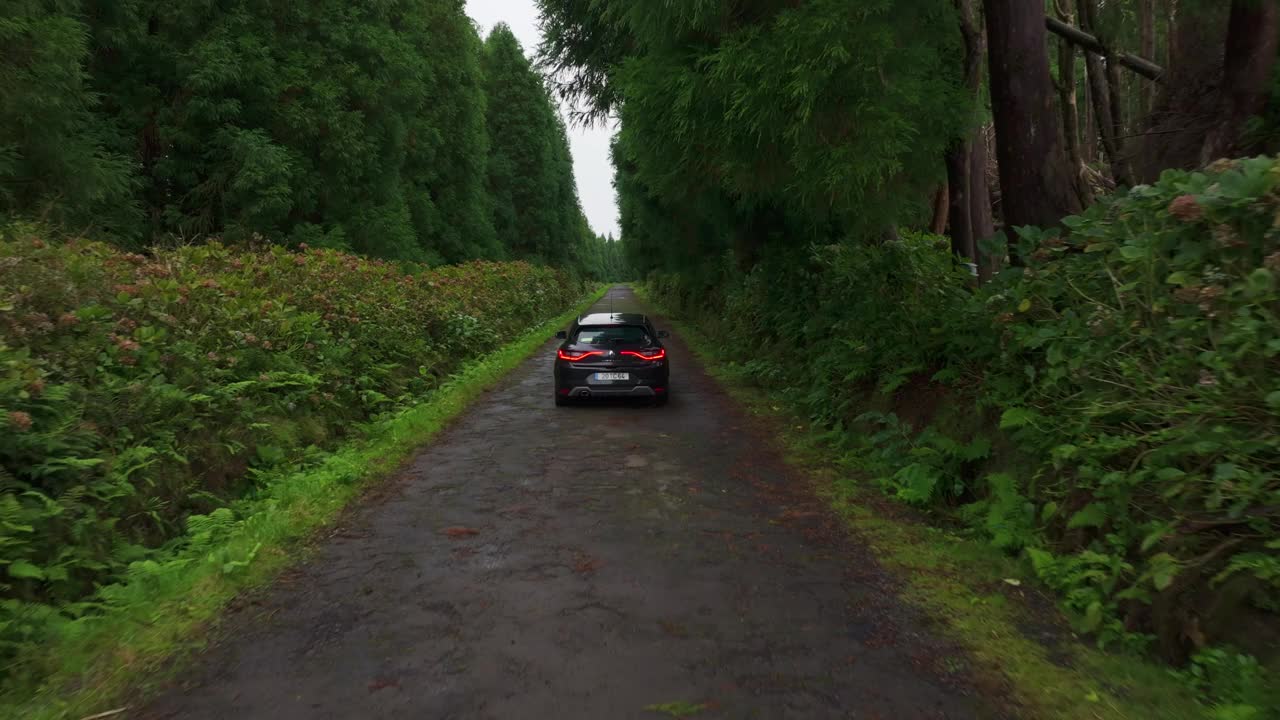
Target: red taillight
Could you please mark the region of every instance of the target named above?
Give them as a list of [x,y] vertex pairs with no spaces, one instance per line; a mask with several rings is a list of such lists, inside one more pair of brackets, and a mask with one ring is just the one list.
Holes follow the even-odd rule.
[[604,354],[600,351],[590,351],[578,352],[559,349],[557,353],[557,357],[562,360],[573,361],[580,361],[592,356]]
[[655,361],[665,359],[666,355],[665,350],[660,348],[656,350],[643,352],[631,351],[622,351],[621,354],[633,356],[644,360]]

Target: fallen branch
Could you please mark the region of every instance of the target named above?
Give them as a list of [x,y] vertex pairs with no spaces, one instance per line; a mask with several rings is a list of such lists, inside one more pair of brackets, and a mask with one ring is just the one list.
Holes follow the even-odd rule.
[[1162,81],[1164,68],[1149,60],[1132,54],[1110,50],[1097,37],[1052,17],[1046,17],[1046,25],[1048,30],[1087,51],[1113,59],[1120,65],[1127,68],[1140,75],[1154,81]]

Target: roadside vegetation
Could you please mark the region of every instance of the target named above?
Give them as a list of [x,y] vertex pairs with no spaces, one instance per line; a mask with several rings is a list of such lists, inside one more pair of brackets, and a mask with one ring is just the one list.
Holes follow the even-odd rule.
[[398,0],[388,3],[229,4],[89,3],[15,2],[0,12],[0,324],[0,716],[29,717],[93,710],[168,655],[200,641],[200,630],[239,589],[269,577],[297,551],[296,542],[334,515],[366,480],[390,469],[538,343],[528,332],[578,304],[599,282],[622,275],[621,243],[592,233],[578,201],[564,123],[545,84],[507,27],[499,25],[485,39],[454,0]]
[[[714,0],[643,14],[623,2],[580,3],[542,0],[548,30],[543,62],[567,76],[560,90],[599,117],[616,114],[622,125],[614,150],[628,259],[654,298],[707,335],[737,378],[778,393],[842,459],[833,500],[865,520],[870,488],[1020,563],[1050,593],[1081,636],[1118,654],[1165,661],[1207,715],[1223,718],[1277,718],[1280,656],[1280,245],[1274,84],[1280,11],[1275,2],[1081,2],[1053,4],[1000,1],[829,2],[741,4]],[[992,636],[976,655],[1021,662]],[[1024,687],[1043,684],[1026,666],[1007,670]],[[1195,716],[1169,701],[1151,707],[1169,717]],[[1065,711],[1066,693],[1049,702],[1048,717]]]
[[[508,344],[581,300],[587,288],[561,271],[522,263],[475,262],[410,273],[390,263],[322,249],[292,252],[276,247],[234,249],[214,243],[137,255],[91,241],[51,240],[37,227],[11,228],[1,241],[0,377],[0,477],[6,489],[0,504],[5,581],[0,587],[0,653],[11,681],[28,681],[56,668],[24,663],[31,656],[48,658],[49,644],[91,630],[101,617],[146,599],[145,588],[214,558],[224,574],[240,573],[260,548],[226,543],[254,507],[261,521],[308,527],[265,510],[290,478],[330,467],[333,450],[366,441],[414,406],[431,402],[481,352]],[[301,494],[334,492],[333,479]]]

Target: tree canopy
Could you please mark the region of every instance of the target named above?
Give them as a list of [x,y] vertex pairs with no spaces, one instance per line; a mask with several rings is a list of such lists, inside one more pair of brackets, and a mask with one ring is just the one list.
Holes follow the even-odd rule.
[[399,0],[355,4],[326,0],[282,5],[241,0],[216,4],[61,0],[8,3],[0,13],[0,41],[16,51],[0,56],[0,214],[56,220],[128,245],[219,237],[235,243],[260,237],[279,243],[344,248],[379,257],[436,264],[474,259],[522,258],[588,271],[596,243],[579,206],[565,129],[544,82],[505,26],[484,42],[458,0]]

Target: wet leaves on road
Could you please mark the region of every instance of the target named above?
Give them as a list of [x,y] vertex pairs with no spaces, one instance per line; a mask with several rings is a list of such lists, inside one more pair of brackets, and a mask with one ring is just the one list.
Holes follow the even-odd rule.
[[688,638],[689,634],[688,630],[684,625],[667,620],[660,620],[659,625],[664,632],[671,637],[682,638]]
[[589,555],[583,554],[579,554],[576,558],[574,565],[574,571],[581,575],[587,576],[593,574],[603,565],[602,561]]

